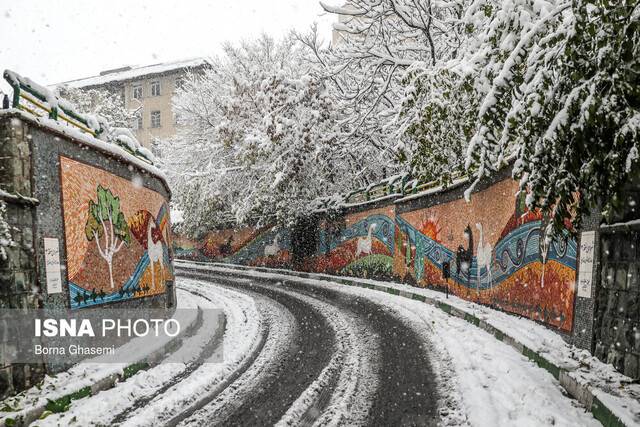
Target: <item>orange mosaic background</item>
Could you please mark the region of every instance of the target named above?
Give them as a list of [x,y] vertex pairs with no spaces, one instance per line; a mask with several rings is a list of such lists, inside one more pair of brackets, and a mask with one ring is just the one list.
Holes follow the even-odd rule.
[[[170,225],[166,199],[160,194],[132,181],[120,177],[103,170],[69,158],[60,156],[60,163],[67,269],[67,276],[69,283],[72,308],[165,293],[165,282],[174,279],[168,251],[171,243]],[[109,191],[119,200],[120,209],[124,216],[130,237],[128,243],[116,240],[120,249],[113,254],[112,264],[113,278],[111,282],[108,265],[101,253],[105,250],[104,237],[99,239],[100,245],[95,240],[89,240],[86,233],[90,216],[90,202],[98,202],[97,190],[100,186]],[[155,248],[154,262],[149,262],[151,250]],[[148,234],[154,235],[149,239]]]

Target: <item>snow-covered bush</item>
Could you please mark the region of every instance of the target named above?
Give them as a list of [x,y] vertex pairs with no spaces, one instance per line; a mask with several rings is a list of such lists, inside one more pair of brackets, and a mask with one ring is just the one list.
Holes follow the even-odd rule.
[[135,118],[134,112],[125,108],[124,100],[120,94],[98,89],[88,89],[78,88],[63,85],[56,87],[56,92],[58,96],[70,102],[78,111],[96,118],[101,117],[112,127],[129,128]]
[[6,220],[6,203],[2,200],[0,200],[0,259],[5,260],[7,259],[7,255],[6,248],[10,247],[15,246],[15,242],[13,241],[11,236],[10,227]]
[[63,85],[56,88],[57,95],[60,99],[64,99],[75,111],[79,111],[93,123],[91,127],[103,130],[98,136],[101,139],[119,146],[139,157],[143,157],[153,163],[155,159],[151,151],[141,145],[130,128],[136,116],[135,111],[126,109],[122,96],[118,93],[110,92],[106,90],[75,88]]
[[417,147],[412,158],[415,173],[420,176],[440,175],[451,167],[460,168],[460,153],[466,149],[465,167],[478,181],[504,165],[506,159],[515,157],[514,177],[520,179],[522,189],[528,191],[527,204],[530,208],[541,208],[552,224],[549,230],[561,231],[566,219],[575,215],[574,225],[578,226],[582,215],[601,203],[608,209],[616,203],[637,155],[640,102],[640,35],[638,2],[626,0],[615,2],[600,0],[475,0],[464,6],[461,22],[464,29],[458,54],[444,62],[435,64],[417,63],[412,65],[407,75],[404,101],[399,113],[400,129],[416,140]]

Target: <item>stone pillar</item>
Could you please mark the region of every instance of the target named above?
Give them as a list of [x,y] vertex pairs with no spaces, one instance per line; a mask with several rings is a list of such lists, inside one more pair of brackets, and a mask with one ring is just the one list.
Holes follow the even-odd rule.
[[583,219],[582,226],[577,240],[578,246],[576,281],[580,280],[580,263],[581,259],[580,248],[581,240],[583,232],[595,232],[594,241],[595,245],[593,255],[594,260],[591,275],[591,291],[589,297],[576,295],[574,315],[574,328],[571,341],[572,344],[579,348],[585,349],[593,353],[594,349],[593,337],[594,333],[593,329],[594,325],[595,303],[596,289],[599,284],[600,260],[600,225],[602,217],[599,213],[595,212],[588,217]]
[[[0,257],[0,308],[26,310],[40,307],[40,290],[37,283],[36,266],[33,237],[34,229],[35,202],[32,198],[32,179],[30,137],[27,124],[17,118],[0,118],[0,203],[5,206],[4,219],[8,225],[13,243],[5,248],[6,258]],[[10,350],[11,344],[17,338],[12,331],[2,330],[0,334],[0,398],[28,387],[41,379],[44,373],[43,365],[9,364],[1,357]]]

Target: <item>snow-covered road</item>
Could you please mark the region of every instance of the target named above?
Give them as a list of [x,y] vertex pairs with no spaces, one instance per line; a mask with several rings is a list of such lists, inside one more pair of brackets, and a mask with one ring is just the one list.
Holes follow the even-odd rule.
[[[428,305],[376,291],[301,279],[240,278],[218,272],[181,269],[178,287],[196,304],[204,308],[220,307],[226,315],[224,334],[212,330],[209,334],[198,334],[183,343],[181,351],[188,347],[198,347],[200,358],[182,363],[165,363],[139,373],[111,389],[74,402],[69,410],[38,421],[36,425],[123,425],[130,426],[173,425],[360,425],[585,426],[600,425],[590,414],[564,394],[554,377],[484,331]],[[223,343],[224,362],[207,363]],[[206,328],[209,320],[205,317],[199,327]]]
[[[367,425],[374,419],[383,425],[398,425],[407,424],[432,425],[437,418],[437,394],[428,356],[416,333],[383,310],[371,306],[365,299],[352,299],[339,292],[322,288],[300,289],[286,284],[255,280],[236,280],[217,276],[213,281],[219,286],[229,287],[257,298],[267,298],[280,304],[291,313],[295,321],[295,330],[289,336],[289,341],[280,346],[277,357],[272,357],[268,369],[251,367],[239,377],[231,393],[226,393],[188,419],[183,423],[202,425],[218,424],[223,425],[311,425]],[[390,395],[395,402],[389,406]]]

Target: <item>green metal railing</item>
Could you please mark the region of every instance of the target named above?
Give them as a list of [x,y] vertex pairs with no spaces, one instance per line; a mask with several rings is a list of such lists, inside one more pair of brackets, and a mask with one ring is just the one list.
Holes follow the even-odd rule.
[[10,84],[13,90],[12,107],[18,109],[25,111],[37,116],[43,116],[38,112],[20,100],[25,100],[43,111],[51,119],[56,121],[62,120],[79,129],[96,137],[102,133],[103,129],[93,129],[86,118],[72,110],[60,104],[51,106],[45,94],[38,90],[33,85],[26,82],[20,77],[6,69],[4,75],[5,80]]
[[[105,131],[98,122],[99,129],[92,126],[87,118],[64,104],[70,105],[67,101],[56,96],[46,89],[29,80],[24,78],[9,70],[5,70],[4,75],[5,80],[10,84],[13,90],[12,105],[13,108],[22,110],[38,117],[48,116],[48,118],[57,121],[61,120],[78,129],[85,133],[97,138]],[[114,143],[129,153],[148,164],[153,165],[153,161],[147,157],[143,152],[132,150],[128,145],[120,141],[116,140]],[[55,98],[53,100],[55,105],[51,105],[51,98]]]
[[[365,188],[359,188],[345,195],[338,204],[335,198],[324,198],[319,200],[318,207],[321,209],[326,209],[340,207],[337,205],[349,205],[374,201],[390,196],[405,196],[414,194],[442,186],[440,182],[436,180],[420,183],[417,179],[413,179],[407,174],[397,176],[391,179],[387,179]],[[457,180],[463,177],[463,175],[456,175],[451,178]]]

